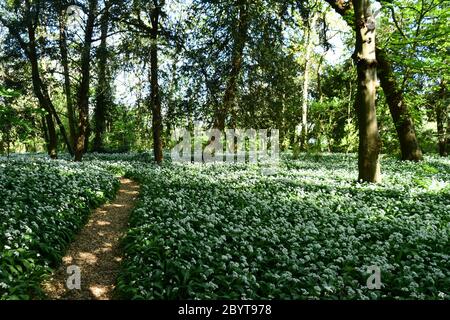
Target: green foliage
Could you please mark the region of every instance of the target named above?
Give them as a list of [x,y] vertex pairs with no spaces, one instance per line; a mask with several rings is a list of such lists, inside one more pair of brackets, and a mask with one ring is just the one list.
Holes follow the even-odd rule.
[[[443,82],[447,84],[449,80],[448,63],[448,54],[449,42],[448,38],[449,28],[448,20],[450,15],[450,11],[445,0],[431,0],[427,1],[415,0],[382,1],[382,13],[379,20],[378,43],[388,53],[390,61],[392,62],[398,89],[402,92],[410,114],[414,121],[420,145],[425,153],[435,153],[437,149],[436,128],[432,125],[436,120],[435,112],[440,103],[447,103],[444,98],[435,94]],[[383,128],[391,127],[382,138],[387,152],[398,153],[398,143],[395,139],[395,128],[386,121]]]
[[20,96],[20,93],[13,90],[4,88],[5,87],[0,86],[0,97],[3,97],[12,98]]
[[32,108],[24,103],[25,99],[26,99],[24,94],[17,90],[6,89],[0,85],[0,153],[9,155],[10,149],[15,150],[16,148],[16,144],[26,144],[24,145],[36,144],[33,140],[36,131],[35,124],[36,118],[42,115],[42,110]]
[[[323,1],[301,2],[284,2],[268,0],[248,1],[247,16],[248,32],[241,40],[239,33],[239,6],[232,6],[225,2],[196,0],[186,2],[164,1],[158,44],[159,65],[158,69],[163,119],[163,140],[166,148],[171,146],[170,138],[174,127],[192,127],[196,119],[211,127],[224,104],[224,97],[231,75],[235,39],[245,41],[231,106],[226,115],[226,125],[244,128],[276,128],[280,130],[281,149],[289,151],[298,147],[296,128],[301,121],[302,94],[308,33],[312,34],[314,50],[311,54],[308,99],[309,147],[310,152],[322,151],[353,152],[358,148],[356,111],[353,106],[355,95],[355,67],[351,62],[353,34],[344,21],[352,26],[354,13],[350,10],[341,18]],[[414,121],[420,144],[426,153],[437,152],[436,129],[429,126],[436,120],[435,111],[446,100],[433,94],[441,83],[448,83],[448,25],[449,11],[444,0],[395,0],[381,2],[381,10],[377,20],[377,45],[382,48],[392,66],[396,84]],[[99,59],[104,53],[98,47],[91,72],[93,84],[89,93],[92,108],[100,94],[104,94],[105,131],[103,135],[103,151],[115,152],[146,151],[152,148],[152,132],[148,62],[150,21],[142,14],[152,9],[140,1],[111,1],[108,31],[116,35],[105,43],[108,58],[105,79],[100,81]],[[30,110],[41,110],[32,88],[30,64],[17,37],[27,38],[25,9],[17,2],[0,5],[1,23],[9,32],[0,36],[2,46],[0,80],[12,88],[20,88],[21,96],[0,87],[0,94],[18,103],[6,103],[7,109],[2,106],[2,122],[16,126],[9,138],[12,151],[41,151],[44,146],[41,114]],[[30,6],[39,16],[37,28],[37,46],[42,80],[47,86],[55,108],[68,132],[68,109],[62,76],[55,76],[55,71],[62,69],[59,41],[47,41],[45,35],[59,38],[58,31],[60,7],[58,3],[48,2],[41,6],[34,2]],[[67,38],[72,97],[75,102],[80,74],[78,70],[83,38],[82,29],[75,20],[69,19]],[[384,153],[395,155],[400,152],[397,133],[380,88],[377,107]],[[97,126],[94,115],[90,120],[92,144]],[[310,26],[307,18],[316,13],[318,18],[316,25]],[[101,13],[96,22],[96,34],[101,24]],[[64,146],[59,130],[58,147]]]

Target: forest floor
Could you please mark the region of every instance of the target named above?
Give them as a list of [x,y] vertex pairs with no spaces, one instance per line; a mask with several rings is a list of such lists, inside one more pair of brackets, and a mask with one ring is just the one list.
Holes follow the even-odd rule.
[[[121,186],[115,199],[99,208],[93,212],[88,222],[70,246],[62,261],[62,265],[55,272],[51,278],[43,284],[44,290],[49,299],[90,300],[106,300],[113,299],[116,279],[122,258],[119,242],[126,232],[129,215],[134,207],[139,193],[139,185],[132,180],[121,178]],[[68,272],[68,266],[78,266],[81,276],[80,280],[81,288],[68,290],[66,282],[73,272]]]
[[[159,167],[145,154],[89,154],[82,163],[61,159],[53,162],[44,155],[17,155],[7,159],[0,157],[0,300],[61,299],[187,300],[236,299],[265,300],[269,299],[400,300],[449,300],[450,248],[450,159],[427,154],[423,162],[402,161],[386,155],[382,157],[383,179],[381,184],[357,183],[357,154],[300,154],[295,158],[289,153],[281,154],[279,162],[205,164],[166,162]],[[79,277],[80,289],[68,290]],[[110,204],[90,211],[109,200]],[[118,178],[124,176],[140,183]]]

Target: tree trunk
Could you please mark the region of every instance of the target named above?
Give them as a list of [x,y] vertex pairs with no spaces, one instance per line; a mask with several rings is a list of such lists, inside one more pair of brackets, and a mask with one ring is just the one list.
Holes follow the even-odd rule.
[[379,135],[376,114],[376,109],[377,65],[375,49],[375,21],[370,6],[370,0],[353,0],[355,16],[356,34],[356,42],[354,58],[357,67],[358,81],[356,103],[355,102],[359,120],[359,157],[358,161],[359,173],[359,180],[366,182],[380,182],[381,180],[379,157],[381,143]]
[[87,142],[89,119],[89,95],[90,73],[90,59],[92,38],[96,15],[97,7],[97,0],[91,0],[89,3],[89,11],[85,31],[84,43],[81,58],[81,82],[78,91],[78,108],[79,112],[78,131],[75,148],[75,161],[81,161],[87,146]]
[[30,59],[32,66],[32,77],[33,89],[35,94],[38,99],[40,106],[46,110],[45,121],[43,121],[44,131],[44,136],[46,139],[47,151],[49,155],[53,158],[57,158],[57,151],[56,134],[53,120],[52,113],[44,96],[41,90],[39,74],[37,60],[35,60],[33,55],[30,55]]
[[307,121],[308,109],[309,83],[310,81],[310,72],[311,58],[313,47],[313,41],[312,37],[317,19],[317,13],[312,11],[311,15],[312,15],[308,22],[306,33],[306,40],[305,64],[303,85],[302,110],[301,134],[300,141],[300,147],[303,152],[307,149],[308,123]]
[[[73,150],[63,125],[49,95],[48,90],[43,81],[40,74],[38,62],[38,55],[36,47],[36,32],[37,22],[33,20],[32,16],[36,16],[38,12],[31,13],[31,4],[29,0],[24,3],[26,14],[30,17],[26,21],[26,31],[29,39],[28,43],[25,42],[15,28],[15,26],[9,25],[0,15],[0,21],[7,27],[10,32],[18,42],[31,64],[31,70],[33,90],[39,102],[40,106],[46,110],[46,112],[52,115],[56,121],[60,130],[60,132],[66,144],[68,150],[70,154],[73,154]],[[36,8],[37,11],[40,8]]]
[[[392,67],[383,49],[376,47],[376,55],[378,67],[378,74],[381,86],[385,94],[387,103],[388,103],[393,121],[396,128],[403,160],[421,161],[423,157],[416,135],[413,121],[408,111],[408,107],[404,99],[402,91],[398,87]],[[344,19],[351,28],[355,29],[354,19],[351,19],[351,12],[352,2],[339,0],[325,0]]]
[[[30,62],[31,66],[33,90],[40,104],[46,111],[50,117],[53,116],[57,123],[64,140],[67,146],[69,153],[72,153],[72,149],[63,124],[62,123],[51,100],[47,89],[41,77],[38,62],[38,56],[36,46],[36,36],[35,31],[36,27],[31,19],[28,19],[27,29],[29,41],[28,46],[23,42],[19,34],[17,37]],[[48,150],[49,154],[54,152],[56,157],[56,144],[51,143],[49,144],[54,150]],[[31,10],[29,1],[26,1],[26,11],[30,12]],[[52,140],[50,136],[48,140]],[[52,125],[53,121],[51,121]]]
[[70,141],[73,149],[75,145],[76,135],[76,126],[71,87],[70,73],[68,57],[67,42],[67,38],[66,34],[67,30],[67,20],[66,9],[60,1],[59,33],[60,32],[59,44],[61,56],[61,63],[63,67],[64,79],[64,92],[66,97],[67,113],[68,121],[69,125]]
[[159,19],[161,11],[161,7],[159,5],[157,0],[154,0],[154,7],[151,12],[151,24],[152,22],[151,39],[150,59],[151,67],[151,97],[153,141],[154,157],[157,164],[161,164],[163,159],[162,146],[162,127],[161,104],[159,89],[158,78],[158,47],[157,45],[159,29]]
[[392,118],[396,129],[400,144],[401,154],[402,160],[421,161],[423,157],[416,135],[413,120],[410,115],[406,104],[404,100],[402,91],[397,88],[395,77],[392,70],[392,67],[387,59],[385,52],[381,48],[376,48],[376,52],[378,64],[378,75],[380,79],[380,83],[386,97],[386,101],[389,107]]
[[106,1],[104,12],[101,18],[101,42],[97,52],[98,64],[98,84],[96,98],[96,104],[94,112],[95,124],[93,151],[99,152],[103,151],[103,135],[105,131],[106,123],[106,112],[108,105],[110,92],[109,87],[109,83],[107,77],[107,65],[108,59],[107,38],[109,22],[109,2]]
[[[322,78],[322,65],[324,57],[325,56],[322,56],[319,62],[319,64],[317,70],[317,87],[318,99],[319,103],[323,103],[323,99]],[[324,132],[323,127],[322,121],[319,116],[319,120],[317,124],[318,126],[318,131],[316,145],[319,151],[321,152],[322,150],[322,133]]]
[[48,113],[45,118],[47,132],[46,133],[47,138],[48,136],[47,147],[48,155],[49,155],[51,159],[57,159],[57,137],[55,128],[52,116]]
[[231,113],[233,126],[234,128],[236,120],[235,117],[236,112],[235,107],[235,102],[237,87],[237,82],[242,68],[243,56],[243,52],[247,38],[248,28],[248,4],[246,0],[238,0],[239,12],[238,22],[234,39],[233,50],[230,63],[231,68],[223,99],[222,106],[216,112],[215,127],[222,131],[225,129],[226,123],[226,118],[230,112]]
[[85,136],[84,141],[84,145],[83,154],[87,153],[89,149],[89,141],[91,133],[91,128],[89,120],[89,116],[87,119],[87,120]]
[[44,97],[44,101],[47,105],[47,108],[50,112],[54,118],[58,126],[59,130],[68,150],[69,154],[73,155],[73,149],[68,136],[65,129],[64,125],[61,120],[53,104],[49,95],[48,90],[45,84],[40,79],[40,85],[42,89],[42,93]]
[[[42,131],[45,143],[46,143],[47,146],[49,142],[48,131],[46,122],[46,118],[43,114],[41,120]],[[48,146],[47,149],[48,151]]]

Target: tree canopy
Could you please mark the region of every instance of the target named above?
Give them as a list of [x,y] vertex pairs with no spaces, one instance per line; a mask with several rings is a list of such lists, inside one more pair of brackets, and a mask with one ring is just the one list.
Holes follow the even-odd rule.
[[376,153],[394,154],[405,160],[421,161],[423,153],[437,152],[447,156],[450,132],[448,102],[448,4],[442,0],[403,0],[363,2],[367,9],[360,20],[355,14],[359,1],[318,0],[300,1],[254,0],[236,0],[231,3],[211,0],[169,1],[108,0],[72,1],[27,0],[3,2],[0,7],[0,83],[1,87],[21,94],[0,98],[4,117],[22,119],[11,123],[16,129],[5,129],[1,136],[1,151],[46,151],[55,159],[59,152],[69,152],[79,162],[86,152],[141,151],[153,149],[156,162],[161,163],[164,151],[174,145],[173,130],[177,127],[193,128],[196,122],[207,128],[275,128],[279,130],[282,149],[297,152],[351,152],[371,148],[361,142],[362,132],[370,123],[360,123],[365,109],[360,109],[361,78],[357,79],[359,60],[358,31],[363,23],[377,35],[372,39],[376,53],[374,57],[374,104],[378,125],[375,130],[379,140]]

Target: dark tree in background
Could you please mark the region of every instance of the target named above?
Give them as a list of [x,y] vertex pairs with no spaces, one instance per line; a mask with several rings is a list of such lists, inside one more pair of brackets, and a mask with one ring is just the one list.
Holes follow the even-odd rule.
[[95,124],[94,131],[95,135],[92,150],[99,152],[103,151],[103,138],[106,128],[106,118],[108,107],[112,105],[110,82],[108,75],[108,59],[109,53],[107,44],[110,21],[110,10],[111,2],[105,0],[105,6],[101,15],[100,22],[100,44],[97,50],[98,80],[98,84],[96,90],[96,97],[94,114]]
[[75,146],[75,161],[81,161],[87,147],[89,131],[89,99],[90,77],[91,49],[95,23],[97,14],[98,4],[96,0],[91,0],[89,3],[86,25],[84,31],[84,42],[82,50],[80,63],[81,67],[81,82],[78,89],[77,96],[78,111],[79,115],[78,128],[78,133]]
[[151,25],[150,37],[151,41],[150,50],[150,63],[151,71],[150,69],[151,95],[151,107],[153,119],[153,145],[155,160],[160,165],[163,159],[162,146],[162,126],[161,101],[159,84],[158,53],[158,37],[160,32],[159,27],[162,7],[164,6],[164,0],[154,0],[150,13]]

